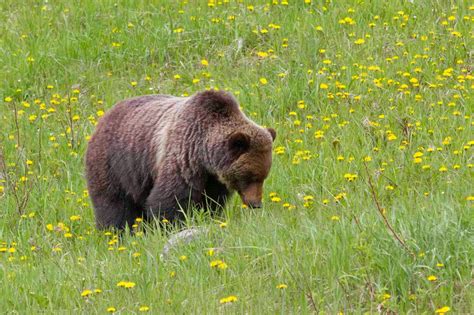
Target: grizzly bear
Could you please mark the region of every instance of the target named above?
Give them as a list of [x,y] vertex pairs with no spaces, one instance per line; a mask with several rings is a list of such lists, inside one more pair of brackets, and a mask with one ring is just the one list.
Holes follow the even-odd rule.
[[89,141],[86,157],[86,175],[89,193],[94,207],[97,227],[102,228],[114,227],[122,230],[127,225],[131,226],[137,217],[173,220],[183,219],[183,212],[190,207],[199,207],[214,211],[222,207],[233,191],[237,191],[245,205],[258,209],[261,205],[263,183],[269,173],[272,162],[272,144],[276,136],[275,129],[260,127],[244,115],[234,97],[228,92],[210,90],[197,93],[189,97],[178,97],[166,95],[146,95],[122,101],[117,104],[100,119],[95,132]]

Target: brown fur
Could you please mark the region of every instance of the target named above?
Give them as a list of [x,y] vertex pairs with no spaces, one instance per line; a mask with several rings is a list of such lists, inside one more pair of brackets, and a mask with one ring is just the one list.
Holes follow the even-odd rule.
[[271,165],[272,142],[276,135],[274,130],[260,127],[248,119],[240,110],[236,101],[230,93],[216,91],[205,91],[186,98],[161,95],[142,96],[120,102],[115,106],[100,120],[96,130],[89,143],[86,158],[86,174],[90,196],[94,206],[97,226],[122,228],[127,224],[131,225],[136,217],[156,217],[171,220],[182,218],[181,208],[185,209],[191,205],[208,208],[214,210],[224,205],[233,190],[238,191],[244,203],[258,208],[261,204],[263,181],[268,175]]

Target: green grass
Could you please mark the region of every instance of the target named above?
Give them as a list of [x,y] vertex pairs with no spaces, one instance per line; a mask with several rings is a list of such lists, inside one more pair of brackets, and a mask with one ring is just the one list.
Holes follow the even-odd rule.
[[[473,165],[473,89],[472,58],[474,7],[465,1],[388,1],[290,1],[290,5],[260,2],[222,3],[163,1],[152,4],[142,1],[5,1],[0,3],[0,154],[0,246],[0,309],[14,313],[106,313],[109,306],[124,314],[138,313],[146,305],[151,313],[377,313],[432,313],[446,305],[454,313],[470,313],[474,309],[473,270],[474,256]],[[166,261],[158,257],[171,232],[139,224],[138,233],[117,238],[95,230],[93,212],[86,190],[83,159],[88,139],[100,115],[118,101],[131,96],[153,93],[188,95],[210,87],[233,91],[249,118],[277,129],[273,169],[265,185],[264,209],[243,209],[237,196],[217,218],[198,212],[188,217],[187,225],[208,227],[210,233],[174,250]],[[373,182],[375,196],[388,223],[407,248],[396,240],[376,207],[368,179]],[[227,269],[210,268],[210,261],[225,261]],[[116,287],[121,280],[136,283],[133,288]],[[238,301],[220,304],[221,298],[236,296]]]

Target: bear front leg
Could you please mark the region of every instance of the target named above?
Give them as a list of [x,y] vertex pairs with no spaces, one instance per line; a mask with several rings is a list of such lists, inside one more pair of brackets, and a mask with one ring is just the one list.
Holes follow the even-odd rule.
[[151,191],[146,201],[145,208],[147,215],[150,219],[154,217],[160,220],[165,219],[171,222],[184,219],[184,215],[182,211],[186,211],[191,206],[200,202],[200,194],[195,191],[190,187],[183,188],[175,190],[157,185],[155,185]]
[[123,229],[128,224],[129,228],[133,225],[136,218],[142,216],[143,214],[139,206],[134,203],[129,197],[118,195],[99,194],[91,196],[95,211],[96,222],[97,228],[102,229],[113,227],[119,229]]

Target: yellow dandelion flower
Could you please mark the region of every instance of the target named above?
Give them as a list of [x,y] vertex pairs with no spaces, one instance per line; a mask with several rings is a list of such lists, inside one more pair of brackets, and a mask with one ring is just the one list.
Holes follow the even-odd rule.
[[263,77],[259,79],[259,82],[263,85],[269,84],[268,83],[268,82],[266,78]]
[[221,262],[217,267],[219,269],[224,270],[228,268],[228,266],[225,262]]
[[389,133],[387,137],[388,142],[389,141],[392,141],[397,139],[397,136],[395,134],[391,133]]
[[257,56],[263,59],[269,56],[270,55],[266,52],[260,51],[258,53],[257,51]]
[[92,295],[93,291],[88,289],[84,290],[83,290],[81,294],[81,297],[87,297],[91,295]]
[[288,286],[287,285],[282,283],[283,284],[279,284],[275,287],[278,289],[286,289]]
[[415,154],[414,152],[413,158],[419,158],[423,156],[424,154],[421,152],[416,152]]
[[314,137],[317,139],[323,139],[324,137],[324,131],[322,130],[317,130],[316,132],[315,130]]
[[276,196],[274,197],[272,197],[271,200],[272,202],[277,203],[281,202],[281,198]]
[[437,280],[437,277],[433,275],[431,275],[427,277],[428,282],[429,281],[433,281],[432,282]]
[[452,138],[453,137],[448,136],[447,138],[446,136],[442,142],[443,145],[447,145],[451,144]]
[[224,304],[233,303],[237,301],[238,301],[238,300],[237,296],[232,295],[224,298],[221,298],[219,302],[221,303],[219,304]]
[[81,217],[78,215],[74,215],[70,217],[70,220],[73,221],[77,221],[81,220]]
[[448,306],[443,306],[445,307],[442,307],[436,310],[435,313],[438,314],[444,314],[450,311],[452,309]]
[[106,310],[107,312],[112,313],[116,312],[116,308],[111,306],[112,307],[108,307]]
[[274,149],[275,154],[280,155],[284,154],[285,152],[285,147],[281,146],[279,146],[275,148],[275,151]]
[[117,283],[117,287],[130,288],[134,288],[136,285],[136,283],[128,281],[121,281]]
[[355,180],[356,178],[357,180],[358,175],[356,174],[346,173],[345,175],[344,173],[344,178],[349,182],[351,182]]
[[210,262],[210,267],[212,268],[217,267],[219,264],[224,263],[220,260],[215,260]]
[[140,312],[146,312],[150,310],[151,309],[147,306],[141,306],[139,309]]
[[387,293],[385,293],[382,295],[382,299],[385,300],[387,300],[391,298],[391,295]]
[[360,38],[358,39],[354,42],[356,45],[361,45],[365,43],[365,40],[362,38]]

